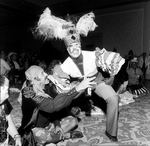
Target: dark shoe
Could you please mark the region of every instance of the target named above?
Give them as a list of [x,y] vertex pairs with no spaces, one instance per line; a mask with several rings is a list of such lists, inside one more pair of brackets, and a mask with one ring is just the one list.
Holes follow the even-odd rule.
[[82,132],[78,131],[70,131],[70,138],[73,139],[82,138],[83,136]]
[[117,137],[115,136],[110,135],[107,131],[105,133],[106,135],[111,141],[116,142],[118,141]]

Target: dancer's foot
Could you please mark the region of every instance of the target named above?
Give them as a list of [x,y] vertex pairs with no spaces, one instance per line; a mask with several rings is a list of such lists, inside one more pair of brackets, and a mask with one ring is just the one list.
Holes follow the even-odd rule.
[[106,131],[105,133],[106,135],[111,141],[116,142],[118,141],[117,136],[113,136],[111,135]]

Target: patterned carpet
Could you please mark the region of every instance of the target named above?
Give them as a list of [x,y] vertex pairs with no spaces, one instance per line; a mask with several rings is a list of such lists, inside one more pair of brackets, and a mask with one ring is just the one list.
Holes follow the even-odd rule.
[[[136,97],[136,101],[127,105],[121,106],[120,109],[119,121],[118,126],[119,126],[118,131],[118,137],[119,141],[116,143],[110,141],[105,135],[105,128],[106,120],[105,116],[94,116],[90,117],[83,114],[80,115],[81,121],[79,125],[78,131],[79,130],[83,131],[84,137],[80,139],[70,140],[65,140],[64,142],[60,142],[57,146],[150,146],[150,95],[149,95],[141,97],[137,98]],[[17,127],[20,125],[21,117],[21,112],[19,103],[17,101],[18,93],[13,92],[10,97],[10,101],[14,108],[12,112],[12,116],[15,123]]]
[[107,145],[113,146],[117,146],[115,145],[122,146],[150,146],[150,96],[147,96],[143,97],[139,98],[141,99],[136,99],[136,102],[126,105],[125,105],[120,108],[119,123],[118,138],[120,140],[116,143],[111,142],[105,135],[105,126],[106,120],[105,116],[99,116],[87,117],[83,115],[81,115],[82,122],[80,123],[79,128],[84,134],[84,137],[81,139],[71,141],[71,140],[66,141],[57,145],[62,146],[109,146]]

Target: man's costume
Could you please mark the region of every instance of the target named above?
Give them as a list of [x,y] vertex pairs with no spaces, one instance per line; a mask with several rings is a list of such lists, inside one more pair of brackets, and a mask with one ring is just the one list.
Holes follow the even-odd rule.
[[[104,49],[95,48],[97,49],[94,51],[81,51],[81,55],[77,58],[69,57],[62,63],[61,67],[63,71],[69,75],[74,78],[82,79],[85,77],[89,77],[96,76],[96,80],[97,84],[96,87],[94,87],[93,91],[99,96],[106,100],[107,104],[107,110],[106,115],[107,113],[106,124],[106,134],[111,140],[116,141],[117,141],[118,118],[118,99],[117,94],[110,85],[107,85],[104,81],[102,76],[100,72],[98,72],[98,68],[101,68],[102,70],[107,72],[112,76],[116,75],[125,61],[120,55],[119,53],[111,52],[107,51]],[[80,35],[87,36],[89,31],[94,31],[97,26],[95,22],[94,21],[94,17],[95,17],[93,12],[91,12],[82,16],[76,24],[75,24],[70,20],[67,21],[63,19],[53,16],[49,8],[46,8],[42,15],[41,15],[36,28],[35,33],[39,36],[44,37],[46,40],[54,38],[62,40],[64,40],[67,49],[73,45],[75,47],[81,47]]]

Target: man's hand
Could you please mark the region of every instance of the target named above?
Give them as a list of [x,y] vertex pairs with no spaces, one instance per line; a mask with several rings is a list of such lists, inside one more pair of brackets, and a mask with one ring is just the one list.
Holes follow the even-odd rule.
[[62,128],[58,126],[55,127],[55,132],[60,134],[61,135],[61,139],[65,138],[64,137],[64,133]]
[[96,84],[96,83],[97,82],[93,81],[96,77],[89,78],[85,77],[83,81],[78,85],[76,87],[76,91],[79,92],[87,88],[92,88],[92,86]]

